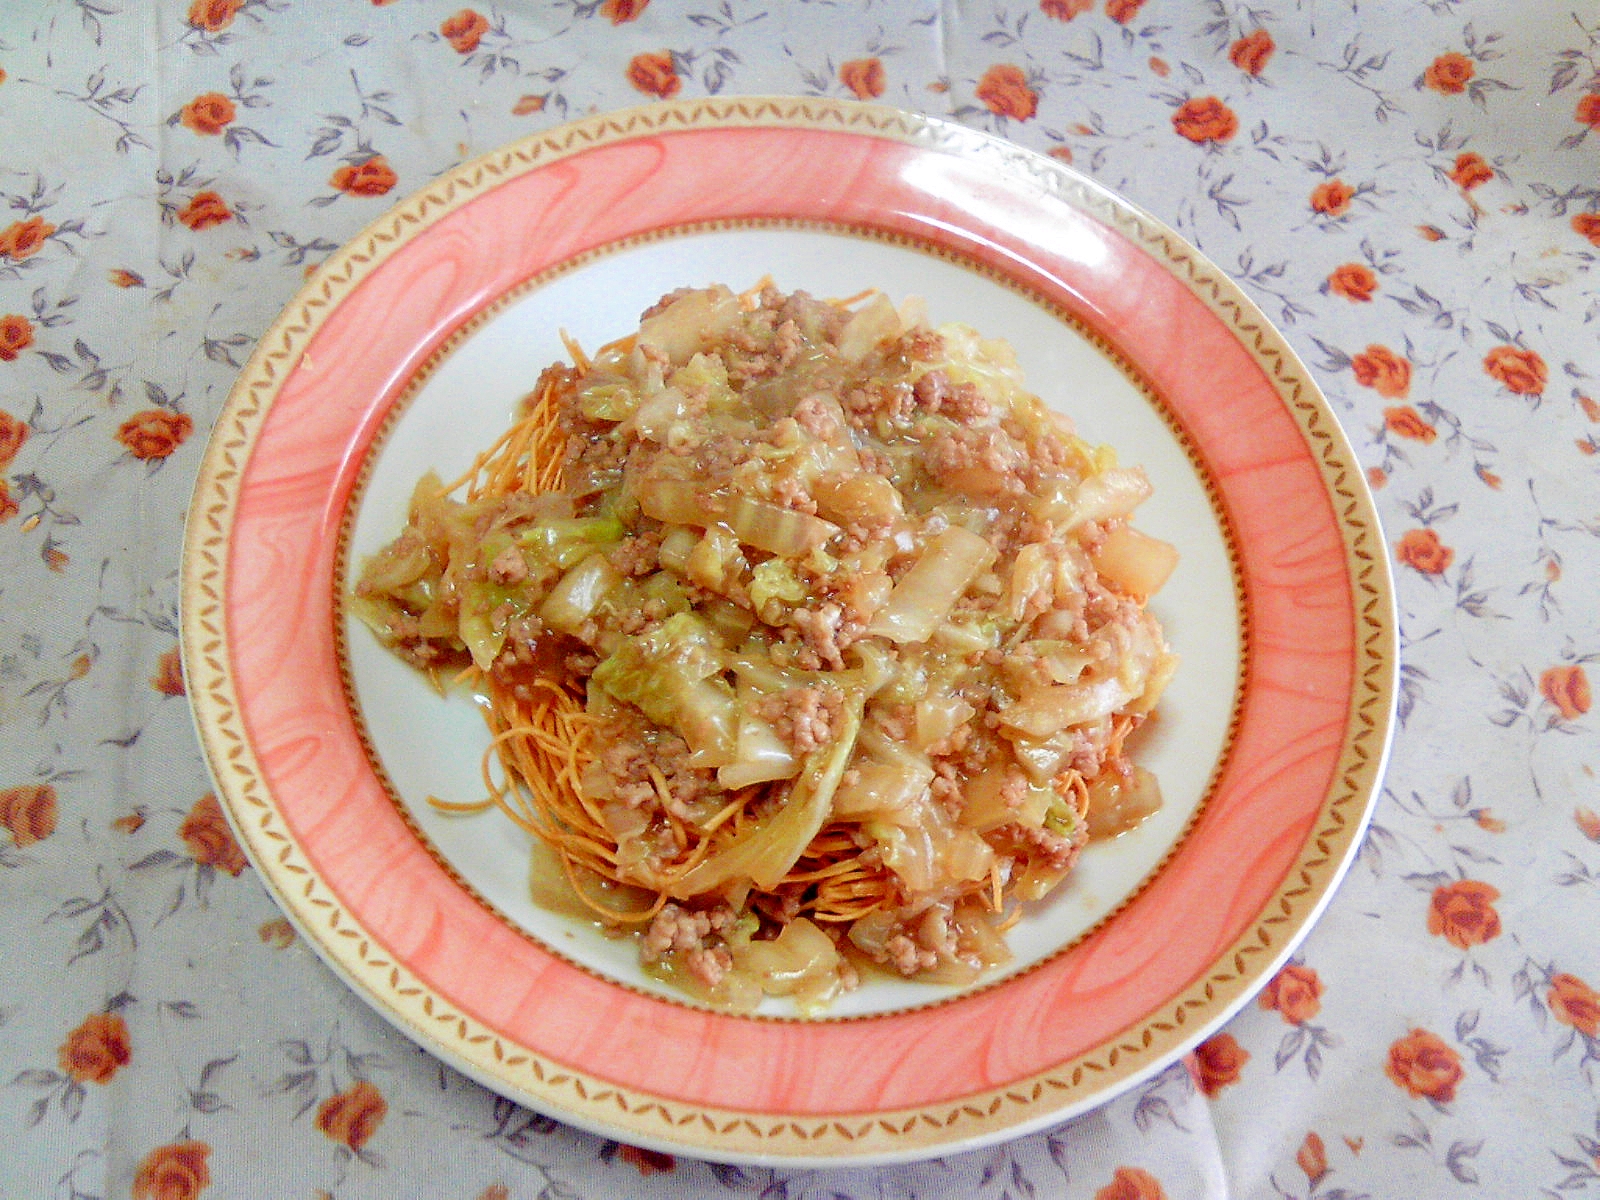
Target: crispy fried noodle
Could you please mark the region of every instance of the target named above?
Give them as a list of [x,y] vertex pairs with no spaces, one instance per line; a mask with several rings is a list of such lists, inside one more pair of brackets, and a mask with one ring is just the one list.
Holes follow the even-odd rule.
[[484,695],[493,741],[484,766],[486,801],[440,806],[465,812],[496,805],[532,835],[535,898],[576,908],[637,939],[645,967],[714,1006],[746,1012],[774,994],[815,1012],[871,969],[947,984],[965,984],[1007,958],[1004,935],[1023,904],[1044,897],[1067,876],[1091,834],[1133,822],[1160,803],[1154,779],[1127,758],[1125,738],[1148,717],[1177,663],[1145,604],[1176,564],[1175,549],[1128,524],[1151,488],[1142,470],[1120,466],[1027,391],[1009,347],[960,325],[929,326],[915,300],[897,307],[878,293],[830,303],[764,286],[740,296],[719,285],[664,296],[629,337],[544,371],[511,428],[454,484],[430,474],[417,485],[404,531],[364,565],[351,603],[386,646],[420,669]]

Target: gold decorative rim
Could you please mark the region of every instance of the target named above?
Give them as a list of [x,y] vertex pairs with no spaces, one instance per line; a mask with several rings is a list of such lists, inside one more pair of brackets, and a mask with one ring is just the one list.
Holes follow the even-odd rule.
[[[653,105],[574,122],[463,164],[374,222],[319,268],[259,343],[231,394],[206,451],[192,501],[184,540],[182,650],[197,732],[237,833],[273,886],[298,893],[288,913],[325,959],[393,1022],[490,1087],[512,1087],[570,1122],[644,1143],[748,1161],[890,1161],[950,1150],[1058,1120],[1106,1097],[1105,1085],[1125,1086],[1162,1066],[1183,1043],[1229,1018],[1325,905],[1354,852],[1386,757],[1394,704],[1396,659],[1392,580],[1379,524],[1352,450],[1296,354],[1247,297],[1170,228],[1059,163],[960,126],[873,105],[831,100],[751,97]],[[1356,627],[1354,683],[1334,778],[1296,862],[1265,903],[1252,927],[1213,960],[1213,969],[1109,1045],[1006,1086],[914,1109],[819,1117],[749,1114],[646,1096],[541,1059],[445,1004],[370,939],[318,877],[269,801],[226,660],[223,605],[234,496],[274,392],[296,363],[324,316],[354,290],[375,266],[436,218],[524,171],[629,136],[713,126],[805,128],[853,133],[991,161],[1095,217],[1153,255],[1228,327],[1273,384],[1311,451],[1337,520],[1349,576]]]

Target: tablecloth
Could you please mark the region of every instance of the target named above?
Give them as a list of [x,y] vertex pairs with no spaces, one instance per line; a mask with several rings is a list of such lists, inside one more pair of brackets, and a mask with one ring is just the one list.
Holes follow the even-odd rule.
[[[1567,0],[995,0],[895,3],[882,0],[506,0],[10,0],[0,12],[0,1019],[0,1195],[24,1197],[777,1197],[1186,1198],[1600,1195],[1600,722],[1591,705],[1600,631],[1600,8]],[[712,1164],[608,1141],[522,1109],[441,1065],[370,1012],[299,940],[257,881],[224,823],[189,719],[178,653],[178,567],[185,510],[207,434],[254,343],[314,267],[392,202],[458,162],[562,120],[659,98],[759,93],[857,97],[951,118],[1063,159],[1168,221],[1243,285],[1313,369],[1367,470],[1397,572],[1402,661],[1393,757],[1360,855],[1321,921],[1265,991],[1185,1061],[1061,1128],[935,1161],[877,1168],[786,1169]]]

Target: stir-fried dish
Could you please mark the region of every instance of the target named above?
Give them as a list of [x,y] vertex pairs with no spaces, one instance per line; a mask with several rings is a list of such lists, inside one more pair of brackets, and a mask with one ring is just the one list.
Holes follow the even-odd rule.
[[874,966],[906,977],[964,984],[1007,958],[1004,935],[1024,903],[1044,897],[1068,875],[1098,821],[1126,821],[1160,803],[1155,780],[1127,757],[1126,739],[1150,714],[1177,663],[1145,603],[1173,570],[1177,551],[1128,524],[1152,488],[1142,471],[1085,442],[1026,388],[1010,348],[960,325],[929,326],[915,301],[897,307],[879,293],[835,303],[766,288],[740,296],[721,286],[671,293],[645,313],[636,334],[543,372],[512,428],[453,486],[430,474],[417,485],[404,531],[363,566],[352,604],[382,641],[413,665],[484,696],[494,739],[484,773],[490,798],[533,834],[535,894],[548,898],[556,881],[610,929],[635,932],[645,967],[714,1006],[748,1012],[767,995],[788,995],[813,1012]]

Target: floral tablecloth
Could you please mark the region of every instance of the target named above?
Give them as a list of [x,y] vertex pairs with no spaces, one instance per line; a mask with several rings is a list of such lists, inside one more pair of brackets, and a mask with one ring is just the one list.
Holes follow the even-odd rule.
[[[1600,636],[1600,8],[1567,0],[957,0],[944,4],[849,0],[506,0],[8,0],[0,20],[0,888],[0,1195],[23,1197],[634,1197],[1320,1197],[1600,1195],[1600,716],[1591,707]],[[1393,761],[1360,859],[1292,964],[1193,1057],[1063,1128],[939,1161],[880,1169],[786,1170],[708,1164],[602,1140],[514,1106],[441,1065],[374,1016],[299,941],[256,880],[223,821],[189,720],[176,642],[182,520],[206,435],[251,347],[314,266],[394,200],[461,160],[566,119],[661,97],[738,93],[856,96],[956,119],[1064,159],[1166,219],[1243,284],[1316,372],[1368,471],[1397,567],[1403,659]]]

